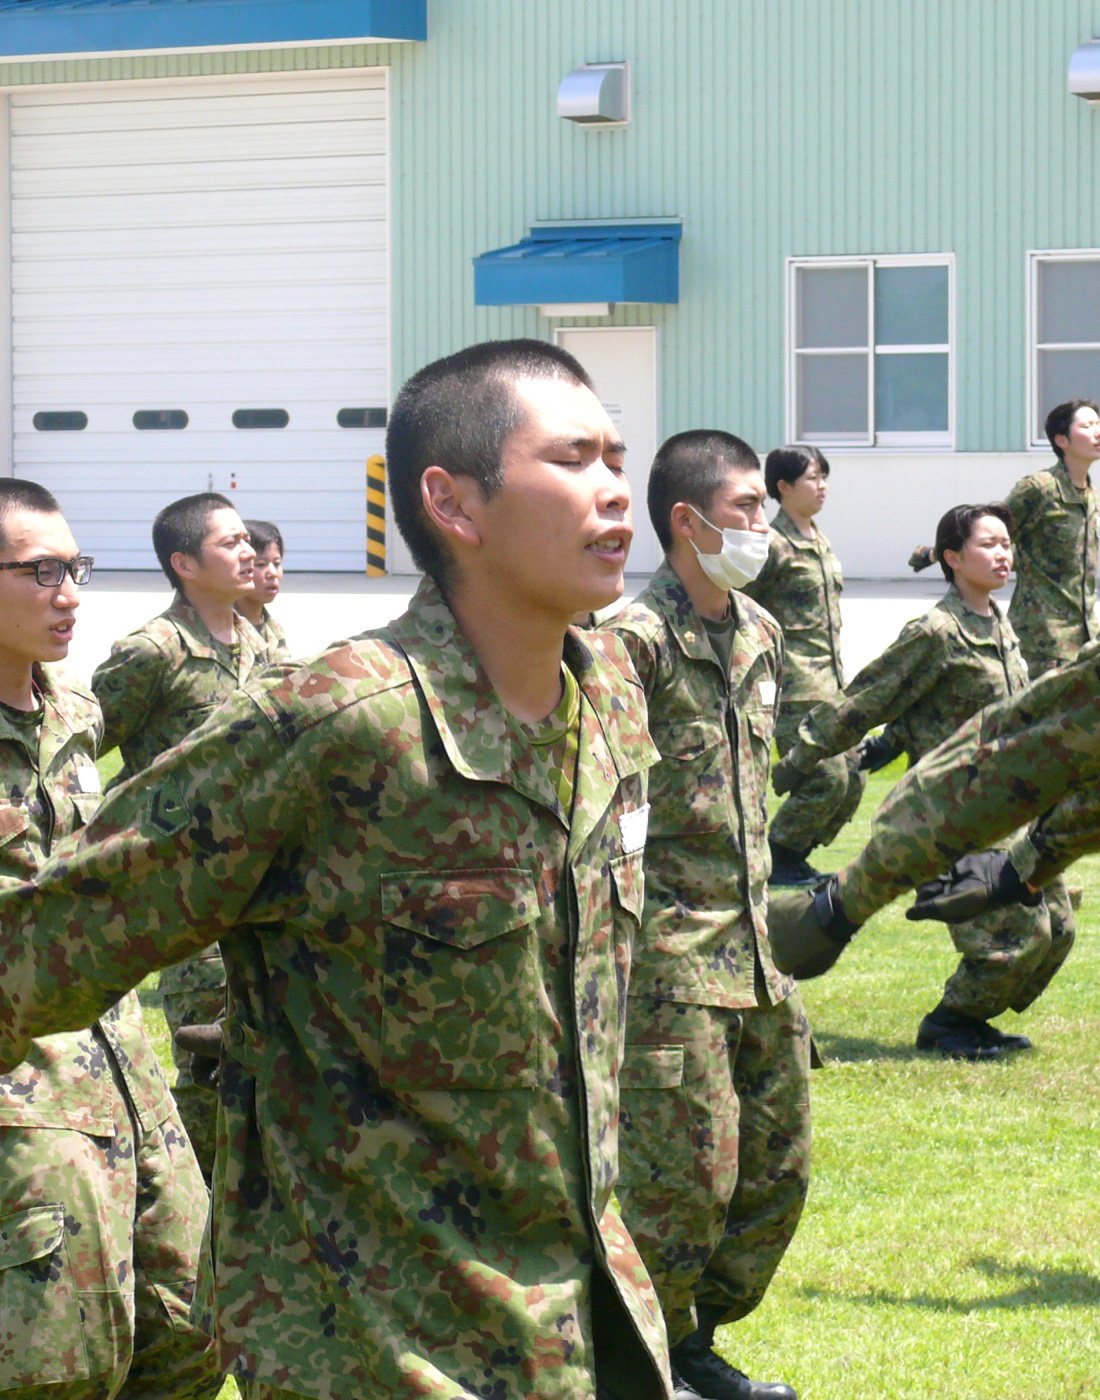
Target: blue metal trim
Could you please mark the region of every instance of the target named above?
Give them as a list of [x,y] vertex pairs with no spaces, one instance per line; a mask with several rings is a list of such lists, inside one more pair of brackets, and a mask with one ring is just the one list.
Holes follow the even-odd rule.
[[676,303],[679,299],[679,244],[683,228],[677,224],[626,223],[615,225],[578,225],[535,228],[518,244],[474,257],[475,305],[530,305],[570,303]]
[[0,0],[0,58],[52,55],[248,46],[257,44],[342,42],[350,39],[421,40],[427,38],[427,0]]

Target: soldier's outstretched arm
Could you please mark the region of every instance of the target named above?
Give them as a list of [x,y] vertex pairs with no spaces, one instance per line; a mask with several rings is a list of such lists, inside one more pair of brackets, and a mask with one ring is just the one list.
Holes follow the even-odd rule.
[[[1094,789],[1100,774],[1100,643],[1090,644],[1073,665],[1044,676],[1021,693],[978,713],[938,748],[925,755],[890,793],[873,820],[871,839],[858,857],[833,878],[829,906],[836,926],[824,930],[835,935],[833,962],[854,930],[906,889],[931,879],[968,852],[981,850],[1044,815],[1060,843],[1057,863],[1082,853],[1080,842],[1071,845],[1065,828],[1082,809],[1097,810],[1087,799],[1074,796]],[[783,970],[799,974],[799,946],[811,915],[812,896],[793,891],[773,901],[768,921],[777,962]],[[815,949],[813,967],[824,972],[823,960]],[[776,942],[787,950],[781,962]],[[1050,810],[1069,798],[1060,812]]]
[[236,924],[283,843],[293,842],[302,807],[287,751],[269,719],[248,692],[240,692],[181,745],[166,752],[154,765],[109,795],[75,842],[63,846],[41,869],[34,884],[8,885],[0,893],[0,1072],[8,1072],[24,1058],[32,1037],[89,1025],[150,972],[200,950]]
[[980,712],[935,750],[924,756],[888,796],[872,823],[872,837],[862,853],[840,873],[840,899],[849,917],[861,923],[907,888],[933,877],[960,856],[984,848],[1048,812],[1067,795],[1094,785],[1100,775],[1100,644],[1090,644],[1075,664],[1044,676],[1019,694]]

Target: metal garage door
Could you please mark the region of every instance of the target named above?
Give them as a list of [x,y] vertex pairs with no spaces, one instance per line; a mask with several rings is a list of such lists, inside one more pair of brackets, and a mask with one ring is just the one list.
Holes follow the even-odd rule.
[[157,82],[11,96],[13,415],[15,472],[46,483],[60,497],[80,543],[105,568],[155,568],[148,532],[156,510],[177,496],[213,488],[234,496],[242,515],[273,519],[283,527],[292,569],[361,570],[365,560],[365,461],[381,448],[388,391],[388,218],[386,74],[382,71],[349,75]]

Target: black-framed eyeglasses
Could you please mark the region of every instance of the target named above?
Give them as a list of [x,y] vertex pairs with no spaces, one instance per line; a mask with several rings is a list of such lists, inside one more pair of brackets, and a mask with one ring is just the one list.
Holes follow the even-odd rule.
[[37,584],[44,587],[57,587],[61,585],[67,572],[77,586],[84,585],[91,579],[94,563],[94,557],[78,555],[69,560],[58,558],[43,558],[34,560],[0,563],[0,570],[33,570]]

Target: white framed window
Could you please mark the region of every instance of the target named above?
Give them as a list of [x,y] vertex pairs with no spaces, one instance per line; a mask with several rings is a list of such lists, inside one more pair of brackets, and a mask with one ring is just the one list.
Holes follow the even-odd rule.
[[1028,445],[1050,449],[1044,428],[1045,417],[1055,405],[1076,398],[1092,398],[1100,402],[1100,250],[1069,250],[1028,253],[1028,343]]
[[955,438],[954,257],[949,255],[788,259],[788,309],[787,432],[790,440],[856,447],[953,447]]

